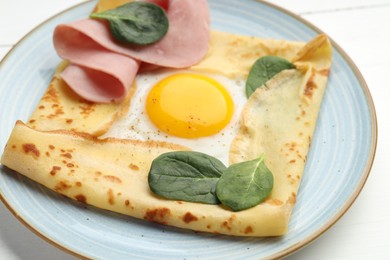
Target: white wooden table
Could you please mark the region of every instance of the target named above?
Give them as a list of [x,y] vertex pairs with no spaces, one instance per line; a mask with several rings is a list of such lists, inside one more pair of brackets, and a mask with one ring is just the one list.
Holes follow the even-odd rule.
[[[329,230],[319,238],[303,249],[288,257],[292,259],[390,259],[390,151],[386,148],[390,143],[390,82],[390,0],[331,0],[327,1],[313,0],[271,0],[271,2],[297,14],[314,24],[330,36],[346,51],[362,72],[372,94],[377,112],[379,131],[379,136],[376,157],[370,176],[361,194],[347,213]],[[0,59],[11,49],[14,44],[33,28],[50,17],[66,8],[81,2],[83,0],[0,0]],[[0,203],[0,259],[6,260],[15,259],[27,259],[31,260],[46,259],[75,259],[49,244],[31,232],[24,226]]]

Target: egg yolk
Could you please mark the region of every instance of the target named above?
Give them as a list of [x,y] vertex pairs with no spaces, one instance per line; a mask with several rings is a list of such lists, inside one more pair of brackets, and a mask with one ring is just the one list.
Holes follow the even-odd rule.
[[234,107],[232,99],[228,92],[220,83],[213,79],[203,75],[187,73],[171,75],[160,81],[152,88],[147,97],[146,104],[146,110],[149,117],[154,124],[161,130],[172,135],[185,138],[195,138],[213,135],[217,133],[225,127],[229,122],[233,114]]

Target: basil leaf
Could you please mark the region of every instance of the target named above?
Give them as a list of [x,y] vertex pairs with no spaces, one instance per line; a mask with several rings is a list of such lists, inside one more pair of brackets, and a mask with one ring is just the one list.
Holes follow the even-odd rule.
[[216,185],[222,173],[227,168],[218,159],[199,152],[189,151],[180,151],[165,153],[156,158],[152,163],[148,178],[149,186],[152,192],[166,198],[194,202],[199,202],[211,204],[220,204],[216,194]]
[[93,18],[105,19],[109,21],[112,35],[121,42],[143,45],[151,44],[158,41],[168,32],[169,22],[164,10],[158,5],[147,2],[131,2],[117,8],[98,13],[94,13],[89,16]]
[[264,156],[262,156],[257,159],[234,164],[226,169],[217,184],[217,195],[220,201],[225,205],[229,207],[234,211],[238,211],[253,207],[257,205],[269,196],[273,187],[273,176],[269,169],[266,166],[264,162]]
[[294,64],[293,64],[286,60],[282,58],[275,56],[263,56],[256,61],[252,67],[249,73],[246,83],[246,96],[249,98],[254,91],[258,88],[262,86],[269,80],[274,76],[280,72],[287,69],[291,69],[295,68]]

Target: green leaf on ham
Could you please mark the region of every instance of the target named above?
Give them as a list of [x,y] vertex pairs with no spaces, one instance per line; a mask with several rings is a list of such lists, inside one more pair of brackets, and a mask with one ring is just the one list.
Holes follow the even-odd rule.
[[108,20],[110,24],[110,29],[113,37],[122,42],[139,45],[146,45],[154,43],[164,37],[168,30],[169,26],[169,22],[165,12],[161,7],[155,4],[147,2],[130,2],[117,8],[97,13],[92,13],[89,17]]

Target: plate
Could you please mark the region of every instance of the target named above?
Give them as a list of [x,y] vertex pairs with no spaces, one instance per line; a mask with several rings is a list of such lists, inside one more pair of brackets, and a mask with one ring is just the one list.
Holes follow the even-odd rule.
[[[278,258],[293,252],[312,241],[334,224],[348,209],[361,191],[368,176],[374,157],[377,139],[377,126],[374,106],[368,89],[361,75],[353,63],[337,44],[333,42],[333,63],[327,89],[323,101],[300,189],[290,223],[288,235],[277,238],[243,238],[201,233],[164,226],[101,210],[67,199],[2,166],[0,176],[1,199],[16,217],[41,237],[62,249],[80,257],[114,259],[149,259],[153,258],[166,259],[222,258],[241,259]],[[0,123],[1,127],[0,146],[4,147],[16,120],[27,121],[50,81],[56,67],[60,60],[52,47],[52,32],[57,24],[87,17],[97,1],[89,1],[60,13],[38,27],[21,40],[4,59],[0,66]],[[212,28],[218,30],[270,38],[304,41],[308,41],[321,32],[317,28],[295,15],[271,4],[252,0],[245,1],[237,0],[210,0]]]

